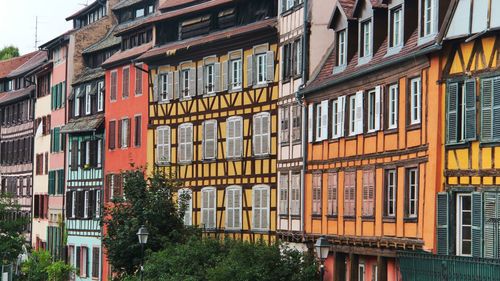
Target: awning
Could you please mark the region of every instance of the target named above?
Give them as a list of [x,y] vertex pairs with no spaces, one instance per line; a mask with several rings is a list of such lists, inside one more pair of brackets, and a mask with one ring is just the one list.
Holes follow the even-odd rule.
[[60,132],[67,134],[76,133],[93,132],[97,130],[101,125],[104,121],[104,114],[99,114],[101,115],[83,117],[81,118],[70,120],[66,125],[62,127]]

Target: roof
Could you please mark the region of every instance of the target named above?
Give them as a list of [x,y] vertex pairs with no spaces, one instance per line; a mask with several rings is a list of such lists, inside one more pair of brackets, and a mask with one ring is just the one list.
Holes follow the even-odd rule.
[[132,6],[133,5],[141,2],[144,0],[123,0],[119,2],[114,6],[113,5],[112,10],[117,10]]
[[[370,5],[371,3],[372,8],[386,8],[387,6],[388,5],[381,3],[384,1],[380,0],[369,0]],[[354,4],[354,5],[352,12],[354,16],[354,14],[358,9],[361,3],[368,0],[356,0]]]
[[5,104],[28,96],[35,90],[35,86],[31,85],[30,87],[24,88],[18,90],[0,93],[0,104]]
[[102,67],[107,68],[120,63],[124,61],[128,61],[136,58],[143,54],[152,48],[152,42],[146,44],[144,44],[127,50],[118,52],[113,55],[105,61],[102,65]]
[[16,77],[31,71],[35,69],[40,66],[46,62],[48,58],[47,53],[46,51],[36,51],[34,55],[20,66],[11,72],[9,73],[7,77]]
[[[209,0],[201,3],[188,6],[178,9],[166,12],[149,18],[141,23],[125,30],[120,30],[120,33],[133,29],[141,27],[148,24],[163,21],[169,19],[171,19],[188,14],[199,12],[205,10],[219,6],[234,2],[234,0]],[[188,4],[195,1],[188,0]]]
[[[73,19],[91,10],[97,6],[100,5],[100,2],[104,0],[101,0],[97,0],[92,3],[86,6],[70,16],[66,18],[66,21],[72,20]],[[107,1],[105,0],[103,1]]]
[[302,92],[304,94],[309,94],[325,87],[338,81],[343,81],[361,73],[366,73],[390,63],[394,63],[402,59],[413,57],[417,52],[432,49],[432,47],[437,46],[435,40],[419,45],[418,42],[418,28],[411,35],[399,53],[387,56],[387,36],[382,44],[369,62],[360,66],[358,64],[358,56],[357,51],[348,62],[346,67],[343,71],[334,74],[333,71],[335,65],[337,52],[336,53],[336,48],[331,48],[330,53],[318,72],[317,76],[312,79],[310,83]]
[[14,70],[19,67],[38,53],[35,51],[22,56],[0,61],[0,79],[5,77]]
[[69,36],[74,30],[75,29],[71,29],[60,35],[54,38],[40,46],[39,45],[39,49],[48,49],[59,44],[63,42],[69,41]]
[[98,78],[102,77],[105,75],[105,71],[101,68],[85,68],[81,74],[73,81],[72,85],[75,85],[94,80]]
[[137,27],[141,26],[141,27],[152,18],[153,18],[158,15],[158,12],[155,12],[155,13],[147,15],[138,19],[117,25],[115,31],[116,31],[115,36],[119,36],[127,32],[127,31],[135,29]]
[[94,44],[88,47],[82,51],[82,54],[86,54],[106,49],[116,45],[119,45],[121,42],[121,38],[114,35],[113,33],[115,30],[117,26],[116,25],[114,26],[108,30],[107,34],[100,40]]
[[95,131],[103,124],[104,120],[104,114],[98,114],[100,115],[87,116],[76,119],[70,120],[66,125],[61,128],[61,133],[78,133],[91,132]]
[[201,1],[199,0],[167,0],[162,4],[160,5],[159,9],[162,10],[172,9],[177,7],[186,5],[190,4],[194,2]]
[[155,48],[147,52],[138,58],[138,60],[145,60],[164,55],[175,54],[175,52],[181,49],[185,49],[200,45],[211,43],[218,40],[227,39],[266,28],[269,27],[275,28],[277,23],[276,17],[269,19],[253,23],[247,25],[230,28],[225,30],[184,40],[172,42]]
[[352,15],[354,6],[354,1],[356,0],[338,0],[335,7],[330,19],[328,28],[333,28],[333,25],[335,20],[337,16],[337,11],[341,12],[345,15],[348,20],[353,19]]

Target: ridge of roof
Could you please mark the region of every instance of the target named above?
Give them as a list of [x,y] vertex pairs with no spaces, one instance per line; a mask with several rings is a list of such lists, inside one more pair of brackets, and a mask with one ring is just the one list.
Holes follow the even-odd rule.
[[26,54],[22,56],[12,58],[5,60],[0,61],[0,78],[2,78],[6,77],[10,73],[22,65],[27,61],[37,54],[37,51],[33,51],[33,52]]
[[38,50],[40,51],[36,51],[35,55],[34,55],[18,67],[12,71],[6,76],[8,77],[14,77],[28,72],[40,66],[48,60],[47,52],[43,50]]

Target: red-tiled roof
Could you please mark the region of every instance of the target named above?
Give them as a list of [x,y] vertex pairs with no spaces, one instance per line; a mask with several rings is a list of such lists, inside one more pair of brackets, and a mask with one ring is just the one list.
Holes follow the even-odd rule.
[[6,60],[0,61],[0,78],[4,78],[5,77],[14,70],[16,69],[30,59],[35,55],[37,54],[37,51],[24,55],[19,57],[13,58]]
[[209,43],[223,39],[227,39],[233,37],[258,30],[268,27],[275,27],[277,22],[275,18],[273,18],[242,26],[236,27],[221,31],[210,34],[192,38],[181,41],[177,41],[161,46],[155,48],[147,52],[138,58],[138,60],[145,60],[162,55],[175,54],[175,52],[181,49],[190,48],[194,46],[201,45]]
[[338,4],[342,7],[347,18],[351,18],[352,17],[352,13],[354,8],[355,0],[338,0]]
[[161,10],[170,9],[183,5],[185,5],[189,4],[193,2],[198,2],[201,0],[167,0],[163,2],[159,7]]
[[46,62],[48,57],[46,51],[39,50],[41,51],[36,51],[34,55],[17,68],[9,73],[7,77],[15,77],[26,73],[33,70]]
[[146,52],[152,48],[152,43],[149,43],[123,51],[118,52],[113,55],[104,62],[101,66],[104,68],[108,68],[112,66],[120,63],[124,61],[129,61],[141,55]]
[[14,101],[23,97],[28,96],[32,93],[31,92],[35,90],[35,86],[31,84],[31,86],[13,91],[6,92],[0,93],[0,104],[3,104]]

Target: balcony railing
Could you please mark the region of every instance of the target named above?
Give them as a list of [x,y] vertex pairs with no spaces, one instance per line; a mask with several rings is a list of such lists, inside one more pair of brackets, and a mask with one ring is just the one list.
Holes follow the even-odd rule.
[[456,280],[467,281],[500,281],[500,260],[494,259],[475,258],[458,256],[436,255],[428,253],[402,252],[398,252],[398,260],[403,281],[452,281]]

